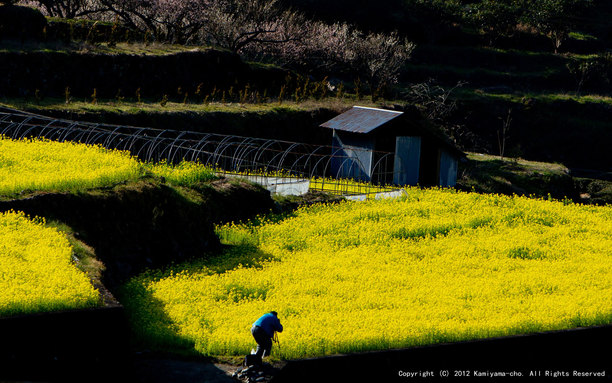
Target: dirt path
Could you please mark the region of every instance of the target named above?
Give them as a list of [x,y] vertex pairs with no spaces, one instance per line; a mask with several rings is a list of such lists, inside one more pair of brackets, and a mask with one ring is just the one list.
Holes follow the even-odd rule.
[[[235,383],[239,380],[232,378],[232,374],[240,368],[240,366],[222,363],[216,363],[205,360],[189,360],[159,356],[136,357],[133,362],[133,382],[138,383],[191,383],[195,382],[218,383]],[[277,372],[283,366],[279,365],[272,369]]]
[[133,370],[134,382],[143,383],[188,383],[199,382],[222,383],[237,382],[230,376],[239,367],[226,364],[217,364],[206,361],[171,359],[160,357],[147,357],[145,358],[136,358],[133,363]]

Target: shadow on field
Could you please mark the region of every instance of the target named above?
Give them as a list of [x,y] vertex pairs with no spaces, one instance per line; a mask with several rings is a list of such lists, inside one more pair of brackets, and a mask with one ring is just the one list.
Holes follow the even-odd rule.
[[[143,284],[137,283],[131,283],[129,288],[122,292],[124,295],[124,305],[131,333],[132,348],[136,350],[146,351],[155,350],[164,350],[171,349],[189,354],[193,352],[194,346],[194,342],[182,336],[177,332],[178,328],[173,321],[167,314],[163,302],[155,297]],[[150,334],[154,331],[154,335]]]
[[188,262],[171,266],[166,273],[172,271],[175,275],[181,273],[196,273],[205,269],[216,274],[222,274],[238,267],[261,269],[265,263],[279,260],[271,254],[263,251],[254,244],[244,242],[237,244],[227,244],[221,245],[221,251],[208,255],[205,257],[192,259]]
[[488,382],[506,382],[525,381],[529,382],[552,381],[585,382],[612,382],[612,362],[609,351],[612,340],[612,325],[607,325],[560,331],[554,331],[525,335],[503,337],[393,350],[289,361],[272,382],[413,382],[417,381],[432,382],[442,381],[451,382]]
[[221,255],[205,260],[204,265],[219,274],[232,270],[239,266],[246,268],[254,268],[258,269],[262,268],[265,263],[278,260],[273,255],[265,252],[256,246],[251,244],[240,244],[238,245],[223,245],[223,250]]
[[[134,280],[122,289],[123,300],[131,328],[133,343],[132,348],[138,351],[133,358],[129,376],[131,381],[139,383],[157,383],[174,382],[178,383],[199,382],[208,382],[219,383],[236,381],[230,377],[237,367],[220,364],[215,364],[213,360],[196,354],[194,341],[179,334],[177,324],[167,315],[164,302],[154,296],[147,286],[147,281],[138,283]],[[251,268],[261,268],[264,263],[274,259],[271,254],[262,251],[255,245],[244,243],[239,245],[223,245],[222,251],[213,257],[197,259],[190,262],[172,266],[164,272],[151,274],[150,280],[156,281],[170,274],[177,275],[182,273],[191,274],[206,269],[214,273],[221,274],[234,269],[239,266]],[[253,299],[265,298],[267,287],[242,286],[236,283],[230,283],[218,292],[217,301],[239,301],[246,298]],[[200,318],[195,317],[191,320],[199,320],[202,328],[210,325],[204,315]]]
[[[186,355],[195,355],[195,342],[179,333],[179,327],[172,318],[167,315],[166,302],[154,296],[150,283],[157,281],[171,275],[192,275],[201,272],[209,272],[221,274],[241,266],[247,268],[262,268],[264,263],[274,259],[272,255],[262,251],[254,245],[246,244],[239,245],[224,245],[222,251],[214,257],[196,259],[190,262],[171,266],[165,271],[153,272],[143,280],[139,278],[133,280],[125,285],[120,292],[120,299],[123,303],[127,314],[131,329],[134,348],[156,352],[164,352],[170,350]],[[215,299],[220,302],[225,301],[232,301],[237,302],[243,299],[265,299],[269,286],[244,286],[238,283],[228,283],[225,287],[220,289]],[[196,315],[189,320],[199,321],[198,325],[204,328],[212,324],[206,319],[206,312],[200,316]]]
[[237,382],[230,376],[233,369],[228,366],[218,366],[206,358],[196,359],[183,359],[167,357],[162,355],[144,355],[146,356],[136,357],[133,362],[133,373],[134,379],[130,381],[133,383],[189,383],[196,382],[219,383],[224,383]]

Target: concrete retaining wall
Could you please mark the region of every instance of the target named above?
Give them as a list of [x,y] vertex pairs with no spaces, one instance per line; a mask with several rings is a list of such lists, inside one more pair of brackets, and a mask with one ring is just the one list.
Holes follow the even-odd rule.
[[310,181],[306,179],[302,179],[285,177],[247,176],[249,175],[221,174],[227,178],[240,178],[260,185],[272,193],[286,196],[293,195],[304,195],[309,191],[310,185]]
[[[376,200],[392,198],[398,198],[406,195],[406,191],[403,189],[400,189],[388,192],[375,193],[374,197]],[[355,195],[349,195],[345,196],[346,200],[361,201],[366,201],[368,198],[368,194],[359,194]]]

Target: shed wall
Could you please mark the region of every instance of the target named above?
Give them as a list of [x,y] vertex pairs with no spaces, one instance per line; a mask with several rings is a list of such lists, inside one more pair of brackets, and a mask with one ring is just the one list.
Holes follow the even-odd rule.
[[405,136],[397,136],[396,140],[393,183],[396,185],[417,185],[419,181],[419,173],[421,150],[421,137]]
[[457,171],[458,163],[457,159],[446,151],[441,149],[440,154],[439,185],[445,187],[453,187],[456,185],[457,177]]
[[334,130],[332,144],[334,155],[331,162],[331,176],[337,178],[350,178],[356,180],[370,182],[372,177],[372,172],[373,152],[375,145],[375,140],[368,136],[357,136],[348,134]]

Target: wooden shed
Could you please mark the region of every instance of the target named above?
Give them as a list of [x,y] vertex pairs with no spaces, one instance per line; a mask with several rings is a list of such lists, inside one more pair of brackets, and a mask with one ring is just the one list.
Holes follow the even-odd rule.
[[[345,178],[351,178],[368,182],[391,183],[398,185],[445,186],[456,186],[458,161],[465,156],[447,137],[409,119],[408,113],[368,107],[355,106],[320,126],[332,130],[332,147],[335,155],[331,165],[332,174]],[[383,163],[389,164],[384,167],[393,169],[381,169]]]

